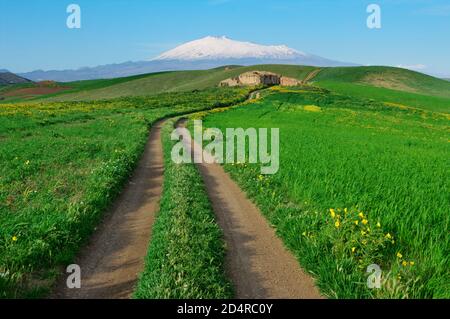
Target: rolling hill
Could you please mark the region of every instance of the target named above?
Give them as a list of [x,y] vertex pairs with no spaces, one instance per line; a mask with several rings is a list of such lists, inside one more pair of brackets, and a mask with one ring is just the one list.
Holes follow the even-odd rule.
[[[373,99],[384,102],[405,104],[410,107],[419,108],[448,113],[450,108],[450,82],[419,73],[404,69],[389,67],[329,67],[321,68],[308,66],[280,65],[228,66],[205,70],[162,72],[136,76],[105,80],[94,80],[63,83],[67,90],[47,95],[34,97],[29,101],[70,101],[108,99],[129,96],[143,96],[166,92],[173,92],[199,90],[217,86],[220,81],[251,70],[269,71],[302,80],[306,79],[314,85],[342,94],[360,98]],[[0,99],[3,93],[0,88]]]
[[[285,65],[256,65],[244,67],[235,66],[223,67],[208,70],[155,73],[132,78],[127,78],[112,80],[106,80],[112,82],[102,82],[102,87],[98,88],[86,86],[85,89],[71,94],[64,94],[53,98],[59,100],[90,100],[104,98],[115,98],[129,95],[134,96],[176,91],[186,91],[217,86],[219,82],[227,78],[233,77],[245,72],[254,70],[269,71],[302,80],[318,67]],[[381,92],[402,92],[444,98],[450,98],[450,83],[441,79],[404,69],[388,67],[336,67],[332,68],[323,68],[311,81],[325,87],[344,87],[349,85],[363,92],[367,88],[377,88]],[[84,82],[76,82],[77,86]]]
[[23,77],[17,75],[6,70],[0,70],[0,86],[5,85],[9,85],[25,83],[31,83],[31,81]]
[[[253,70],[269,71],[300,79],[304,78],[316,67],[302,66],[276,65],[255,65],[257,66],[240,67],[236,66],[224,67],[208,70],[184,71],[157,73],[149,74],[138,79],[130,81],[125,81],[119,84],[98,89],[81,91],[73,94],[66,94],[53,97],[51,100],[92,100],[106,98],[115,98],[127,96],[132,96],[147,95],[165,92],[186,91],[202,89],[217,86],[219,82],[225,79],[236,76],[242,73]],[[70,86],[72,83],[65,83]]]
[[316,76],[315,80],[321,82],[341,82],[374,86],[389,89],[435,96],[450,97],[450,87],[449,83],[440,79],[421,73],[405,69],[379,66],[371,66],[369,67],[345,67],[325,68]]

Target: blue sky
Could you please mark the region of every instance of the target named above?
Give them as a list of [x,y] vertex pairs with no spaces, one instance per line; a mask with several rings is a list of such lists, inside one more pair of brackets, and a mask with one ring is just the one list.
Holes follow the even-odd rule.
[[[421,71],[450,76],[450,0],[240,0],[17,0],[0,0],[0,69],[5,68],[15,72],[23,72],[39,69],[63,69],[149,59],[179,44],[209,35],[225,35],[236,40],[242,40],[265,44],[285,44],[293,48],[332,59],[368,65],[410,66]],[[366,25],[366,7],[372,3],[380,4],[382,12],[382,28],[378,30],[368,29]],[[66,28],[66,7],[73,2],[81,6],[82,28],[75,30]]]

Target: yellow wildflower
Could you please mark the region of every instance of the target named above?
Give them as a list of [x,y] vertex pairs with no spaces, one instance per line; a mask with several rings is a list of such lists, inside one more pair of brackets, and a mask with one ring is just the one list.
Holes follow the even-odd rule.
[[14,242],[18,240],[19,239],[15,236],[13,236],[12,238],[12,242],[13,240]]
[[354,225],[358,225],[359,223],[359,221],[357,220],[353,222],[356,224]]
[[330,214],[332,218],[335,218],[336,214],[334,209],[331,208],[330,210]]
[[400,259],[404,256],[399,252],[397,252],[396,256]]
[[360,218],[364,218],[364,215],[361,211],[358,215]]
[[361,235],[364,236],[366,235],[366,232],[362,230],[361,231]]
[[402,264],[405,268],[408,264],[406,261],[403,261]]
[[380,222],[377,222],[377,227],[380,228],[381,226]]
[[335,227],[338,228],[339,228],[341,224],[339,223],[341,222],[337,221],[335,223]]
[[367,219],[363,219],[362,222],[365,226],[366,225],[368,224],[368,220]]
[[415,264],[415,262],[414,261],[410,261],[409,265],[410,263],[410,266],[414,266]]
[[391,239],[392,237],[390,233],[388,233],[384,236],[388,239]]
[[354,253],[356,251],[356,247],[352,247],[351,251],[352,249],[352,253]]

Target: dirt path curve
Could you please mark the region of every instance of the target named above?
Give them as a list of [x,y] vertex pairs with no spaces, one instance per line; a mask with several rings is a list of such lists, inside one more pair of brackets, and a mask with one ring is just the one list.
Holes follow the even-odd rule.
[[[202,176],[218,222],[224,233],[224,238],[227,246],[226,265],[226,271],[235,288],[235,297],[239,299],[278,298],[303,299],[322,298],[311,277],[302,270],[294,256],[287,250],[256,206],[247,198],[245,194],[223,169],[219,164],[197,164]],[[185,119],[178,123],[179,127],[185,125]],[[199,154],[199,147],[192,148]]]
[[130,298],[139,274],[143,270],[145,257],[147,253],[152,226],[155,219],[155,215],[159,208],[159,201],[162,193],[163,173],[163,158],[160,134],[164,122],[160,121],[155,124],[151,130],[143,156],[128,184],[108,213],[105,215],[105,219],[93,235],[88,246],[84,248],[75,263],[81,267],[81,289],[67,289],[66,284],[66,276],[62,276],[51,298],[66,299],[113,299]]
[[323,69],[319,68],[317,69],[316,69],[309,73],[306,77],[302,82],[302,84],[306,84],[308,83],[316,77],[322,70]]

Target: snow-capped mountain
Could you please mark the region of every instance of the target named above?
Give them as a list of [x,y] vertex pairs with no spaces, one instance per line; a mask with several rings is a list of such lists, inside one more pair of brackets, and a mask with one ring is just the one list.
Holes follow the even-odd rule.
[[41,70],[19,74],[34,81],[49,80],[64,82],[81,80],[122,77],[141,74],[164,71],[191,70],[203,70],[228,65],[240,65],[244,66],[262,64],[283,64],[325,66],[353,66],[354,64],[335,61],[299,51],[283,45],[262,45],[249,42],[244,42],[232,40],[224,36],[220,37],[207,36],[201,39],[185,43],[154,58],[146,61],[129,62],[91,67],[75,70],[45,71]]
[[233,40],[224,36],[218,37],[209,36],[186,43],[166,52],[151,60],[153,62],[170,62],[180,64],[188,63],[197,65],[201,68],[216,67],[226,65],[282,64],[291,64],[321,66],[350,66],[355,64],[339,62],[331,60],[318,56],[293,49],[285,45],[262,45],[249,42],[244,42]]
[[261,45],[249,42],[241,42],[230,39],[225,36],[219,37],[208,36],[204,38],[186,43],[179,46],[156,57],[153,61],[166,60],[180,60],[184,61],[207,60],[238,59],[247,59],[251,58],[260,59],[283,59],[281,60],[295,59],[300,57],[305,58],[307,54],[290,48],[284,45],[273,45],[269,46]]

